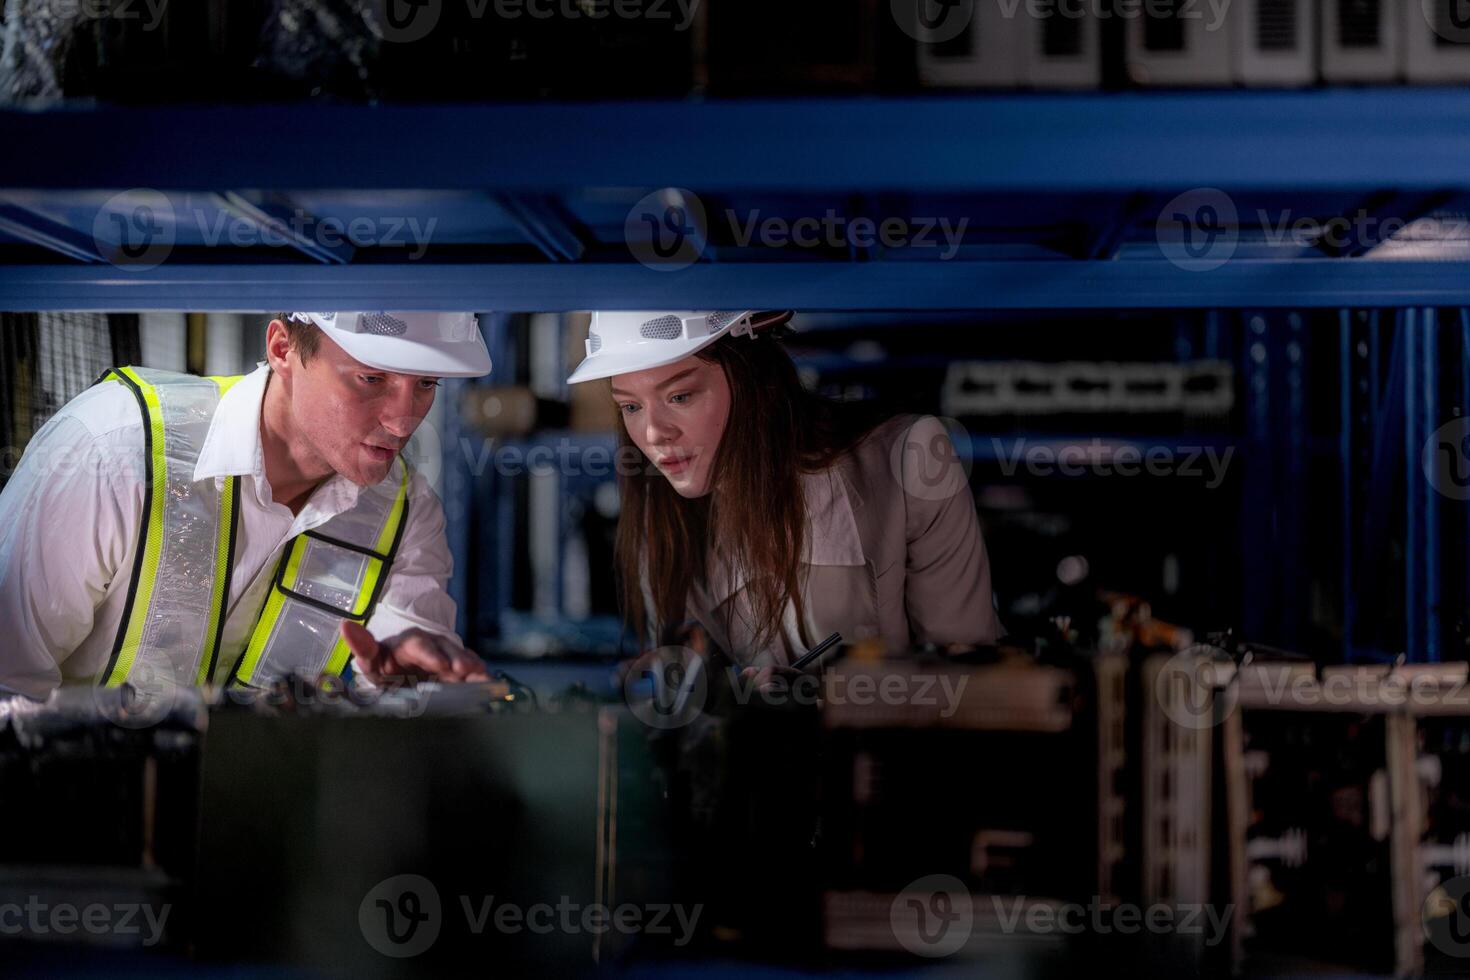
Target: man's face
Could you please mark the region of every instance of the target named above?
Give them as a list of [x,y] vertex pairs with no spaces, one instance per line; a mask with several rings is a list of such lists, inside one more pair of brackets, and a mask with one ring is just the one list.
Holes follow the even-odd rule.
[[612,377],[612,394],[631,440],[657,466],[679,495],[695,499],[711,492],[711,467],[730,414],[731,394],[728,381],[720,365],[692,356],[666,366]]
[[386,478],[394,460],[432,406],[438,384],[438,378],[388,372],[367,366],[351,357],[331,339],[323,336],[318,351],[303,364],[293,350],[290,409],[293,435],[336,472],[360,486],[374,485]]

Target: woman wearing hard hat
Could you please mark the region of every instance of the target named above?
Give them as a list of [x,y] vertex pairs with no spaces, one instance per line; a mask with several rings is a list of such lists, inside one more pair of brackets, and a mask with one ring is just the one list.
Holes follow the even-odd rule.
[[876,425],[859,424],[847,409],[803,389],[791,359],[779,343],[790,312],[594,312],[584,360],[567,380],[571,384],[606,378],[623,423],[619,439],[640,449],[653,466],[620,474],[621,507],[616,550],[625,610],[641,640],[658,643],[666,630],[695,618],[738,663],[761,670],[790,665],[834,631],[847,641],[876,638],[891,650],[918,644],[987,644],[1000,632],[993,604],[988,560],[968,482],[943,426],[932,416],[898,416]]

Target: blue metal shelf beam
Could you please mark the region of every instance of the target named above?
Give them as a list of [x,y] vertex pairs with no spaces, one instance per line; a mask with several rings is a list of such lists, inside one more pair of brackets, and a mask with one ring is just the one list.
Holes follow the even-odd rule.
[[[11,147],[47,148],[47,152],[15,152],[0,160],[0,187],[35,188],[153,187],[171,189],[413,188],[556,189],[591,186],[801,189],[1135,189],[1147,187],[1381,188],[1434,190],[1464,184],[1470,151],[1470,90],[1369,88],[1282,92],[1203,92],[1045,93],[769,100],[402,106],[267,105],[232,107],[142,107],[0,112],[0,128]],[[281,133],[302,133],[331,153],[282,153]],[[800,165],[781,146],[803,155],[820,151],[819,166]]]
[[552,262],[568,261],[573,262],[580,260],[586,252],[586,246],[557,210],[554,201],[543,197],[528,197],[509,194],[496,195],[496,202],[512,217],[521,233],[539,249]]
[[1407,488],[1405,542],[1405,570],[1406,648],[1412,661],[1440,661],[1440,602],[1441,580],[1439,556],[1440,491],[1425,474],[1421,457],[1423,447],[1438,424],[1438,317],[1435,309],[1405,311],[1408,354],[1404,366],[1405,484]]
[[281,193],[270,193],[249,197],[234,190],[211,195],[213,202],[230,217],[264,233],[277,235],[306,257],[324,264],[348,264],[356,251],[353,246],[344,242],[333,245],[325,244],[296,229],[303,223],[316,224],[316,219],[308,215],[290,198]]
[[1470,261],[1236,260],[1207,272],[1183,270],[1167,261],[997,261],[810,265],[781,263],[700,264],[677,272],[662,272],[631,264],[259,265],[165,265],[144,272],[108,266],[0,266],[0,308],[19,310],[105,310],[244,311],[281,308],[456,309],[543,310],[702,308],[748,307],[835,310],[1330,308],[1357,307],[1470,306]]
[[96,246],[95,239],[68,226],[56,222],[21,205],[0,199],[0,231],[29,244],[50,250],[85,264],[100,263],[104,261]]

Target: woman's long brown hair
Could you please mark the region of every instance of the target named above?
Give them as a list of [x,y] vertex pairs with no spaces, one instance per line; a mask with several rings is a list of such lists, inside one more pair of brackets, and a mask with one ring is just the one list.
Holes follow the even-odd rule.
[[[872,416],[804,389],[791,359],[778,341],[785,331],[777,327],[745,336],[726,335],[694,356],[721,365],[731,389],[730,414],[712,465],[710,495],[687,500],[651,465],[619,473],[621,504],[615,552],[623,611],[639,642],[667,643],[666,632],[684,623],[689,584],[706,579],[715,556],[727,563],[731,573],[744,572],[756,650],[764,648],[776,636],[787,600],[794,602],[802,641],[809,647],[799,577],[808,521],[800,474],[822,470],[855,445],[874,426]],[[642,583],[645,574],[652,595],[652,623],[645,607]],[[621,424],[617,431],[620,447],[634,446]]]

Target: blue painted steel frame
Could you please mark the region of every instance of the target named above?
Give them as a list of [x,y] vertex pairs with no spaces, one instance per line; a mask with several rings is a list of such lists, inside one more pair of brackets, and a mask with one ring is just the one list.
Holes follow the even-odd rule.
[[[491,382],[489,378],[446,382],[443,397],[452,399],[442,446],[446,493],[459,495],[464,504],[458,512],[446,506],[446,530],[454,565],[448,589],[458,604],[458,628],[467,645],[478,647],[498,633],[498,612],[512,574],[514,523],[514,496],[502,492],[502,479],[492,466],[481,466],[487,458],[484,435],[464,424],[459,411],[460,399],[479,386]],[[516,363],[515,336],[508,314],[480,313],[480,323],[496,372],[510,372]]]
[[[1447,88],[1332,88],[1308,91],[1244,91],[1037,93],[755,100],[409,106],[273,105],[226,107],[112,107],[0,112],[0,127],[10,146],[47,148],[48,152],[11,153],[0,159],[0,188],[154,187],[171,189],[460,188],[547,190],[591,186],[802,189],[1113,189],[1217,187],[1437,190],[1463,184],[1470,151],[1470,90]],[[281,133],[308,133],[331,154],[281,154]],[[769,152],[773,145],[821,151],[821,166],[793,166],[789,155]],[[178,135],[188,134],[189,153],[177,153]]]
[[1440,493],[1423,470],[1422,450],[1438,423],[1438,318],[1435,309],[1405,310],[1403,326],[1407,333],[1404,366],[1404,453],[1406,500],[1405,554],[1405,580],[1406,652],[1413,661],[1438,661],[1441,655],[1440,616],[1439,513]]
[[1342,310],[1339,314],[1339,442],[1341,630],[1344,649],[1352,649],[1357,634],[1356,553],[1356,496],[1354,492],[1356,440],[1354,436],[1359,415],[1356,405],[1360,399],[1358,367],[1364,359],[1358,355],[1353,326],[1356,311]]
[[[1470,310],[1460,309],[1458,313],[1459,353],[1460,357],[1459,398],[1459,414],[1463,417],[1470,417]],[[1470,631],[1470,499],[1461,504],[1461,513],[1464,535],[1459,554],[1462,591],[1461,602],[1461,627]]]
[[0,199],[0,232],[39,247],[51,250],[73,260],[87,264],[104,262],[95,238],[66,225],[60,224],[23,206]]
[[[446,530],[453,566],[448,588],[457,605],[457,630],[468,646],[475,647],[481,635],[478,604],[484,590],[494,583],[484,583],[479,563],[482,543],[475,536],[484,532],[486,499],[483,489],[483,474],[474,470],[474,462],[480,458],[474,447],[481,438],[480,434],[466,425],[461,407],[463,400],[474,388],[486,383],[489,379],[444,379],[439,397],[446,401],[441,445],[444,477]],[[492,364],[509,365],[508,331],[504,329],[505,315],[480,314],[479,325],[491,354]]]
[[1306,366],[1308,337],[1302,313],[1251,311],[1243,314],[1243,341],[1238,363],[1245,387],[1247,453],[1240,516],[1245,634],[1294,648],[1306,643],[1305,618],[1308,575],[1305,561],[1309,446],[1307,426]]
[[[1381,360],[1378,311],[1342,311],[1339,322],[1339,425],[1343,634],[1346,657],[1382,658],[1366,648],[1386,644],[1403,651],[1410,661],[1437,661],[1446,656],[1443,601],[1448,567],[1443,542],[1444,501],[1424,468],[1424,447],[1444,417],[1440,375],[1440,351],[1459,355],[1455,383],[1463,398],[1470,389],[1470,311],[1458,310],[1458,325],[1446,332],[1435,308],[1411,308],[1395,311],[1385,384],[1380,381]],[[1396,583],[1383,581],[1384,569],[1390,568],[1388,541],[1395,532],[1393,507],[1403,487],[1403,583],[1404,634],[1402,638],[1368,630],[1361,610],[1388,595]],[[1461,573],[1470,548],[1470,524],[1466,524],[1466,540],[1456,545]],[[1462,582],[1461,610],[1470,607],[1470,582]]]
[[633,264],[547,263],[543,264],[255,265],[164,265],[144,272],[109,266],[0,266],[0,308],[16,310],[146,310],[213,311],[338,308],[447,310],[474,309],[561,311],[594,309],[777,308],[836,310],[1337,308],[1347,307],[1470,306],[1470,261],[1384,261],[1326,258],[1309,260],[1235,260],[1207,272],[1184,270],[1165,260],[800,263],[710,263],[668,273]]

